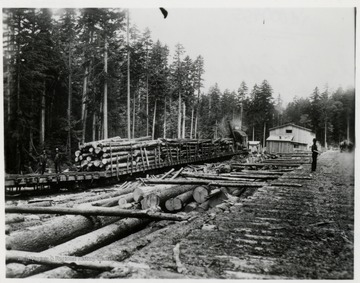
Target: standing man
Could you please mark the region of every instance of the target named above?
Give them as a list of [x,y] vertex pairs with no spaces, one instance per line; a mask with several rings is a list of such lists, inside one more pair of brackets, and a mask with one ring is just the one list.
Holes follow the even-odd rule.
[[312,156],[312,171],[314,172],[316,169],[317,161],[317,157],[320,152],[318,151],[316,143],[317,140],[314,137],[313,141],[313,145],[311,146]]
[[39,160],[40,170],[41,174],[43,175],[46,169],[47,162],[47,158],[46,151],[45,148],[40,156]]
[[61,173],[61,169],[60,165],[61,161],[61,156],[59,152],[59,150],[60,149],[56,148],[55,156],[54,158],[55,168],[55,172],[57,173]]

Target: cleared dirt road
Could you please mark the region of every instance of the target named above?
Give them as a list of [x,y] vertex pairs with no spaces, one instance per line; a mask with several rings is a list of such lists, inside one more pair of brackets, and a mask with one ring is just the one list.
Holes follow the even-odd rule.
[[[354,154],[329,151],[319,156],[317,173],[311,174],[309,164],[283,176],[283,181],[301,183],[303,187],[274,187],[270,186],[247,192],[245,197],[224,211],[210,210],[189,224],[179,223],[170,226],[154,241],[130,257],[125,261],[149,264],[152,270],[136,273],[129,273],[129,277],[154,278],[213,278],[248,279],[352,279],[354,275],[353,267],[354,259]],[[311,176],[311,180],[294,180],[285,178],[294,175]],[[179,260],[174,260],[174,249],[178,243]],[[114,273],[105,276],[117,277]]]

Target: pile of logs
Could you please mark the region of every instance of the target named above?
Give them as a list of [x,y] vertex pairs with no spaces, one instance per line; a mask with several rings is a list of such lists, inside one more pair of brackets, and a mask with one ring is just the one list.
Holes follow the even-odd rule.
[[[69,206],[59,201],[58,205],[54,206],[55,197],[50,206],[37,206],[33,205],[5,207],[7,225],[20,221],[25,221],[23,215],[29,214],[46,215],[57,215],[39,225],[28,229],[9,231],[6,240],[7,277],[26,277],[61,278],[82,276],[81,269],[87,269],[90,274],[122,267],[118,262],[124,260],[140,247],[149,244],[154,237],[160,237],[148,224],[155,220],[178,221],[179,225],[185,221],[190,221],[197,212],[203,212],[213,207],[215,211],[225,211],[228,207],[236,204],[241,196],[247,188],[258,188],[268,186],[301,186],[301,184],[274,182],[274,179],[281,179],[290,180],[290,176],[285,168],[262,170],[250,170],[246,167],[235,173],[236,166],[207,164],[209,165],[194,165],[178,169],[173,169],[159,176],[144,179],[140,179],[136,182],[125,183],[109,192],[76,200],[78,205]],[[87,144],[82,146],[83,152],[100,147],[103,154],[107,153],[106,142]],[[114,261],[102,262],[81,260],[84,256],[97,258],[110,258]],[[168,148],[177,148],[181,141],[168,140]],[[148,144],[159,141],[143,140],[131,145]],[[129,147],[119,140],[110,142],[122,144],[119,148]],[[290,175],[295,178],[308,178],[310,177]],[[220,141],[219,147],[227,145]],[[191,140],[187,147],[194,146]]]
[[159,146],[162,142],[158,140],[153,140],[149,137],[146,137],[129,140],[124,140],[118,137],[114,138],[86,143],[79,146],[79,150],[75,152],[75,160],[81,170],[94,171],[105,170],[109,171],[122,168],[135,166],[139,162],[146,163],[148,166],[156,162],[160,162]]
[[160,165],[166,162],[169,164],[176,162],[187,161],[196,158],[206,157],[220,155],[225,152],[234,152],[233,140],[228,138],[214,140],[206,139],[199,140],[187,139],[163,139],[151,140],[151,137],[147,137],[135,138],[130,140],[117,137],[85,143],[79,146],[79,150],[75,151],[75,161],[80,171],[109,171],[138,168],[146,169],[154,165]]

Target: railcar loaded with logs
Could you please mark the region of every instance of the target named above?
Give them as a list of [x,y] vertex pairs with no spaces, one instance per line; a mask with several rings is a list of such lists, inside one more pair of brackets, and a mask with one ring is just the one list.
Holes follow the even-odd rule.
[[39,190],[46,188],[53,188],[57,189],[66,188],[75,188],[85,185],[104,185],[118,182],[124,180],[130,176],[134,175],[184,164],[188,164],[208,161],[231,157],[236,153],[234,149],[234,141],[230,138],[223,138],[214,140],[208,139],[162,139],[152,140],[151,137],[144,137],[132,139],[123,139],[119,137],[112,138],[79,144],[79,148],[75,153],[74,159],[77,170],[57,174],[53,173],[20,175],[6,175],[5,180],[5,185],[7,192],[16,193],[20,191],[32,189]]

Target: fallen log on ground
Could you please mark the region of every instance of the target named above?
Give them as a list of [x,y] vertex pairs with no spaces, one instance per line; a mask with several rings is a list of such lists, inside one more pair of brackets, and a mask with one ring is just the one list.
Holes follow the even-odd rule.
[[176,172],[170,179],[174,179],[177,178],[184,169],[183,167],[179,169],[180,170]]
[[[65,256],[69,255],[76,256],[80,256],[90,252],[96,249],[112,242],[139,229],[151,222],[147,219],[134,219],[126,218],[109,225],[96,230],[92,232],[78,237],[62,244],[39,253],[43,256]],[[51,269],[47,266],[40,265],[18,266],[14,266],[10,264],[7,267],[7,277],[11,278],[14,277],[25,277]]]
[[55,217],[41,225],[28,230],[18,231],[11,233],[11,235],[6,237],[6,248],[9,250],[13,250],[34,251],[36,252],[45,250],[52,246],[60,244],[72,239],[78,236],[89,232],[100,227],[105,226],[111,223],[118,221],[120,217],[88,217],[77,215],[76,216],[70,215],[63,216]]
[[235,176],[252,175],[271,175],[280,176],[284,174],[286,172],[275,172],[263,170],[244,170],[240,172],[234,172],[222,174],[220,175],[229,176]]
[[[169,225],[164,228],[160,229],[155,227],[155,228],[148,227],[126,237],[94,251],[85,255],[89,257],[95,258],[99,260],[105,260],[110,259],[119,262],[124,260],[128,258],[137,251],[157,239],[163,235],[166,235],[166,231],[172,228],[173,225]],[[60,267],[55,269],[44,272],[33,276],[28,278],[89,278],[93,278],[99,273],[93,270],[87,270],[86,273],[81,270],[72,269],[68,267]]]
[[173,167],[172,169],[165,173],[160,179],[164,179],[169,175],[175,170]]
[[15,214],[11,215],[5,215],[5,224],[10,224],[15,223],[24,222],[25,220],[24,216],[20,214],[19,215]]
[[[147,211],[121,209],[117,208],[99,207],[74,208],[54,207],[46,208],[48,207],[35,207],[37,208],[22,206],[24,207],[5,207],[5,213],[22,213],[45,214],[55,214],[72,215],[95,216],[116,216],[120,217],[143,218],[182,221],[186,220],[188,218],[178,215],[168,214],[164,213]],[[165,198],[170,195],[170,196],[177,193],[172,191],[158,195],[160,196],[158,197]],[[180,193],[190,189],[185,186],[183,186],[181,190],[178,190]]]
[[269,185],[274,186],[278,186],[293,187],[302,187],[302,184],[294,183],[280,183],[276,182],[278,183],[272,183]]
[[195,202],[191,202],[189,203],[185,206],[183,211],[187,213],[188,213],[195,210],[197,208],[198,204],[198,203],[194,201]]
[[92,203],[91,205],[94,206],[110,207],[115,206],[119,203],[132,202],[133,200],[133,193],[130,193],[122,195],[116,197],[104,199],[100,201]]
[[281,180],[292,179],[309,180],[313,179],[312,178],[308,176],[294,176],[288,175],[290,176],[283,176],[281,179]]
[[247,173],[255,173],[253,174],[259,173],[257,174],[266,173],[274,173],[283,174],[287,172],[291,172],[295,170],[293,169],[289,169],[284,168],[280,169],[274,169],[260,170],[258,169],[256,170],[242,169],[241,172],[233,172],[231,173],[242,173],[242,172]]
[[173,179],[175,180],[167,179],[163,180],[155,179],[145,179],[141,180],[145,183],[150,184],[167,184],[198,185],[207,185],[231,187],[261,187],[267,184],[264,182],[245,182],[239,181],[233,182],[227,181],[229,182],[222,181],[224,182],[218,181],[209,180],[201,179]]
[[209,187],[205,186],[198,186],[194,189],[193,194],[193,196],[194,200],[198,203],[202,203],[206,201],[206,199],[209,195],[211,190],[210,189]]
[[224,174],[220,175],[206,174],[204,174],[182,173],[184,174],[181,174],[187,177],[197,178],[201,178],[219,180],[224,180],[235,181],[245,179],[276,179],[279,177],[275,175],[264,175],[240,174],[236,174],[225,176]]
[[173,212],[182,210],[184,208],[186,204],[193,200],[193,192],[191,189],[190,191],[183,193],[173,198],[168,199],[165,203],[165,206],[167,210]]
[[223,180],[228,181],[226,180],[232,181],[236,181],[240,179],[246,178],[247,179],[253,179],[253,177],[249,176],[250,177],[245,177],[241,175],[239,176],[232,176],[230,177],[221,175],[209,174],[201,174],[189,173],[188,172],[180,174],[185,177],[198,178],[214,180]]
[[136,202],[138,202],[142,200],[146,194],[148,194],[152,192],[164,190],[172,187],[176,187],[173,185],[160,185],[158,186],[142,186],[135,189],[133,193],[133,197]]
[[142,209],[148,209],[153,207],[160,206],[164,207],[165,203],[168,199],[173,198],[183,193],[190,191],[191,191],[197,186],[191,185],[185,185],[181,186],[174,186],[170,188],[164,190],[152,192],[144,196],[144,201],[140,204],[142,204]]
[[101,260],[101,261],[94,258],[84,258],[72,256],[50,256],[46,257],[40,253],[29,252],[19,251],[7,251],[6,256],[6,262],[9,263],[14,263],[14,262],[26,264],[40,264],[45,265],[50,267],[54,267],[65,266],[76,269],[81,268],[91,269],[99,271],[109,271],[116,268],[125,268],[128,266],[115,261],[106,260],[108,261]]
[[89,197],[81,199],[78,202],[77,200],[77,204],[84,203],[93,202],[105,199],[110,199],[108,198],[124,195],[130,193],[132,193],[137,185],[137,184],[133,186],[130,186],[123,189],[117,189],[115,192],[111,193],[105,193]]
[[246,167],[250,166],[257,167],[271,166],[284,167],[298,167],[302,164],[285,163],[287,164],[280,163],[282,164],[276,163],[237,163],[235,164],[231,164],[231,166],[235,168],[236,167]]

